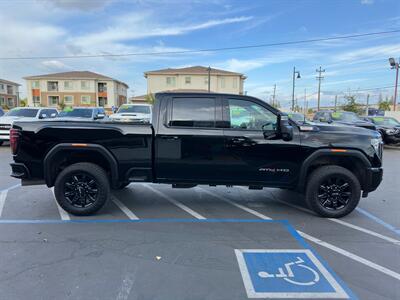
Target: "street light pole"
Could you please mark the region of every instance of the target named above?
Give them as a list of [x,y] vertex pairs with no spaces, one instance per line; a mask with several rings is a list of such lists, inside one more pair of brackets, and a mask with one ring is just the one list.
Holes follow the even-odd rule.
[[394,104],[393,102],[394,111],[396,111],[397,101],[397,90],[398,86],[399,68],[399,63],[394,60],[396,59],[392,58],[389,58],[389,62],[391,66],[391,69],[396,69],[395,89],[394,94],[394,100],[393,98]]
[[208,70],[208,93],[210,93],[210,92],[211,84],[210,86],[211,82],[210,83],[211,79],[211,68],[209,65]]
[[297,79],[300,79],[301,78],[300,73],[298,70],[297,72],[295,66],[293,69],[293,80],[292,97],[292,106],[291,110],[294,111],[295,101],[295,88],[296,72],[297,74]]
[[317,77],[318,82],[319,80],[318,87],[318,94],[317,109],[319,112],[320,108],[320,97],[321,85],[321,81],[324,77],[321,76],[321,72],[322,73],[326,71],[321,69],[323,68],[320,66],[319,69],[316,70],[316,73],[317,71],[319,75]]

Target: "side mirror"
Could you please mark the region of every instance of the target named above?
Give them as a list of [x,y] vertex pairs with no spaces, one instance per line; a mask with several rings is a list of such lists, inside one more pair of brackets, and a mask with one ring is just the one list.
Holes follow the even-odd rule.
[[319,119],[319,123],[320,122],[328,123],[328,120],[324,117],[320,117]]
[[43,113],[41,115],[40,113],[39,119],[46,119],[47,118],[47,114]]
[[105,114],[102,114],[100,113],[96,115],[95,119],[101,119],[105,118]]
[[290,125],[288,116],[280,115],[279,118],[280,133],[281,137],[284,141],[289,141],[293,139],[293,127]]
[[58,115],[56,113],[52,113],[50,117],[53,118],[54,118]]

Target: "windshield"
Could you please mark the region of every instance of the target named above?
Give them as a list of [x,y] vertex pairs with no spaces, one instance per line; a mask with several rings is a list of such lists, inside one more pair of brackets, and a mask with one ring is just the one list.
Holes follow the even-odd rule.
[[336,121],[352,122],[356,122],[361,120],[357,115],[357,114],[350,112],[336,112],[332,113],[332,119]]
[[378,124],[376,125],[391,126],[399,126],[400,124],[396,119],[392,118],[374,117],[372,119],[373,123]]
[[11,110],[5,115],[9,116],[18,117],[28,117],[32,118],[36,117],[37,114],[39,110],[37,109],[28,109],[20,108],[16,108]]
[[117,113],[135,113],[150,114],[150,107],[148,106],[140,105],[136,105],[134,106],[121,106],[118,111]]
[[59,113],[58,117],[61,118],[65,117],[82,118],[92,118],[92,114],[93,110],[89,109],[81,109],[77,108],[79,109],[67,109]]
[[304,122],[305,120],[305,116],[303,114],[299,113],[290,113],[289,112],[288,117],[291,119],[296,122]]

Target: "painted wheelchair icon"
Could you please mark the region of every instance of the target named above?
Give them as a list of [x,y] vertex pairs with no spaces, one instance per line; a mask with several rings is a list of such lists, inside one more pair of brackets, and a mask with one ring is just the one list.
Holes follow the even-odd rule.
[[[304,286],[311,286],[319,282],[320,278],[319,273],[312,268],[304,264],[304,260],[297,256],[297,260],[293,262],[289,262],[284,264],[284,268],[278,267],[278,274],[271,274],[265,271],[258,272],[258,276],[262,278],[281,278],[286,281],[295,285]],[[309,270],[313,275],[313,280],[305,282],[297,281],[293,278],[296,278],[295,273],[295,268],[303,268]]]

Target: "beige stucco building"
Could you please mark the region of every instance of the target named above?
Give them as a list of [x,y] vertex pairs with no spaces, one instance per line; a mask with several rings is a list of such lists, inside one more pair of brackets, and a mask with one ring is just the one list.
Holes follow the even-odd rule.
[[6,80],[2,79],[0,79],[0,107],[6,107],[11,108],[15,107],[19,105],[19,88],[20,84]]
[[128,85],[120,81],[103,75],[88,71],[74,71],[68,72],[31,76],[23,78],[27,81],[27,97],[29,106],[57,106],[62,102],[67,106],[101,106],[106,108],[110,108],[114,106],[119,106],[127,102],[127,93]]
[[246,78],[243,74],[239,73],[222,70],[200,66],[172,69],[171,68],[145,72],[144,75],[147,80],[147,94],[152,94],[164,91],[183,91],[187,90],[194,91],[199,91],[208,92],[208,84],[209,72],[210,74],[210,92],[237,94],[243,94],[244,81]]

